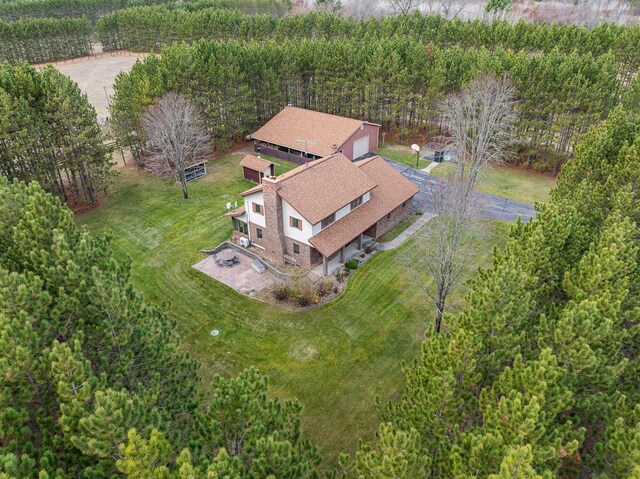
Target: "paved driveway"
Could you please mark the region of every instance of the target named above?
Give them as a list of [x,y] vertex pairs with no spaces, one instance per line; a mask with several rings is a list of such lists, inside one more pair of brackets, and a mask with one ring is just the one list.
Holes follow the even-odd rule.
[[[484,193],[477,193],[478,202],[476,210],[478,217],[482,219],[499,220],[513,222],[519,217],[526,222],[535,217],[535,208],[531,205]],[[446,180],[432,175],[422,170],[418,170],[398,162],[385,158],[393,167],[420,188],[420,192],[416,195],[415,200],[418,207],[424,211],[435,213],[432,208],[430,210],[430,186]]]

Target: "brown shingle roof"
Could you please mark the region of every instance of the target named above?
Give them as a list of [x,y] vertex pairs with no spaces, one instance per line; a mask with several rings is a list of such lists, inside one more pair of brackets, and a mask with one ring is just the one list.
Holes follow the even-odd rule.
[[241,160],[240,165],[242,166],[255,171],[263,172],[273,164],[273,163],[269,161],[259,157],[249,154],[248,154]]
[[376,187],[376,182],[342,154],[338,153],[306,164],[277,177],[277,193],[294,208],[308,221],[313,225],[335,212],[360,196]]
[[296,140],[309,140],[307,144],[307,152],[319,156],[325,156],[333,154],[332,145],[339,147],[364,124],[364,121],[288,106],[276,115],[261,128],[251,136],[255,139],[301,151],[305,149],[304,143]]
[[245,206],[243,205],[236,209],[227,213],[223,216],[233,217],[242,216],[245,212]]
[[396,208],[413,197],[419,190],[416,186],[404,177],[380,157],[378,156],[355,163],[359,168],[379,185],[372,190],[370,200],[308,240],[322,255],[329,256],[372,226]]
[[261,184],[256,186],[255,186],[241,193],[240,192],[240,196],[244,196],[243,197],[263,190],[263,185]]

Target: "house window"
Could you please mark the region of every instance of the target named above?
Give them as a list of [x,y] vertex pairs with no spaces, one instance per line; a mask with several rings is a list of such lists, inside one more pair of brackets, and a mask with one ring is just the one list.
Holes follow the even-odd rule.
[[325,228],[334,222],[335,222],[335,213],[332,213],[332,214],[328,216],[321,221],[321,229],[323,229]]
[[256,203],[252,203],[253,206],[252,207],[253,212],[254,212],[260,215],[264,215],[264,209],[263,205]]
[[350,207],[351,211],[361,205],[363,201],[363,197],[361,196],[351,202]]
[[293,244],[293,250],[294,254],[300,254],[300,248],[298,244],[294,243]]
[[301,230],[302,230],[302,222],[300,219],[293,217],[290,216],[290,220],[289,222],[291,227]]
[[262,239],[263,237],[263,233],[262,229],[258,228],[256,230],[257,237],[258,239]]
[[405,200],[402,205],[402,209],[403,208],[405,207],[407,202]]
[[235,218],[232,218],[232,222],[233,228],[234,230],[244,234],[248,234],[248,228],[247,223],[241,221]]
[[388,213],[386,218],[389,219],[391,218],[391,213]]

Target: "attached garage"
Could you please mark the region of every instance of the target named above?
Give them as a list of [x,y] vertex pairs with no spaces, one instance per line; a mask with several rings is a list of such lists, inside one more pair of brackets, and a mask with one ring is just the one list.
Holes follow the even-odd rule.
[[370,139],[369,135],[367,135],[354,141],[353,148],[353,158],[354,160],[364,155],[370,151],[369,147]]

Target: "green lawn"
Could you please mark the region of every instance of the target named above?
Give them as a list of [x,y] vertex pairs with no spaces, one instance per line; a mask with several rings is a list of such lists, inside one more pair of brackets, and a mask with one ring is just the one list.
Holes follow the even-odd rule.
[[[241,178],[240,153],[211,161],[208,176],[189,184],[190,200],[183,201],[180,186],[172,181],[152,177],[127,167],[122,169],[110,196],[100,208],[79,217],[78,221],[95,232],[112,231],[117,255],[131,257],[133,281],[151,303],[167,303],[170,315],[177,320],[179,334],[190,352],[201,362],[204,388],[213,374],[232,375],[253,364],[269,375],[272,394],[285,398],[298,398],[304,406],[303,433],[319,446],[329,466],[335,466],[338,452],[354,450],[358,437],[372,438],[380,419],[373,401],[376,394],[385,400],[398,396],[402,383],[401,362],[418,356],[423,333],[432,316],[432,309],[419,300],[409,272],[403,264],[411,241],[396,250],[377,254],[353,275],[345,293],[335,301],[316,310],[302,313],[291,313],[243,296],[192,268],[203,256],[198,250],[215,246],[231,235],[230,219],[224,217],[226,202],[240,200],[236,195],[252,185]],[[500,222],[487,223],[492,233],[488,240],[478,245],[480,258],[475,266],[486,263],[494,244],[503,244],[508,226]],[[213,329],[221,329],[221,335],[214,338],[208,332]],[[284,170],[296,166],[279,161]]]
[[420,218],[420,215],[413,214],[402,220],[395,226],[388,231],[377,239],[378,242],[390,242],[403,232],[413,224]]
[[[487,193],[517,201],[533,204],[537,202],[543,203],[549,200],[549,193],[555,185],[555,178],[527,170],[505,166],[497,166],[484,172],[478,184],[478,190]],[[442,177],[446,176],[458,166],[453,162],[443,162],[431,170],[431,174]]]
[[[415,168],[416,166],[416,155],[409,146],[390,143],[386,143],[374,151],[377,154],[388,158]],[[427,160],[420,159],[418,165],[418,169],[426,168],[431,162]]]

